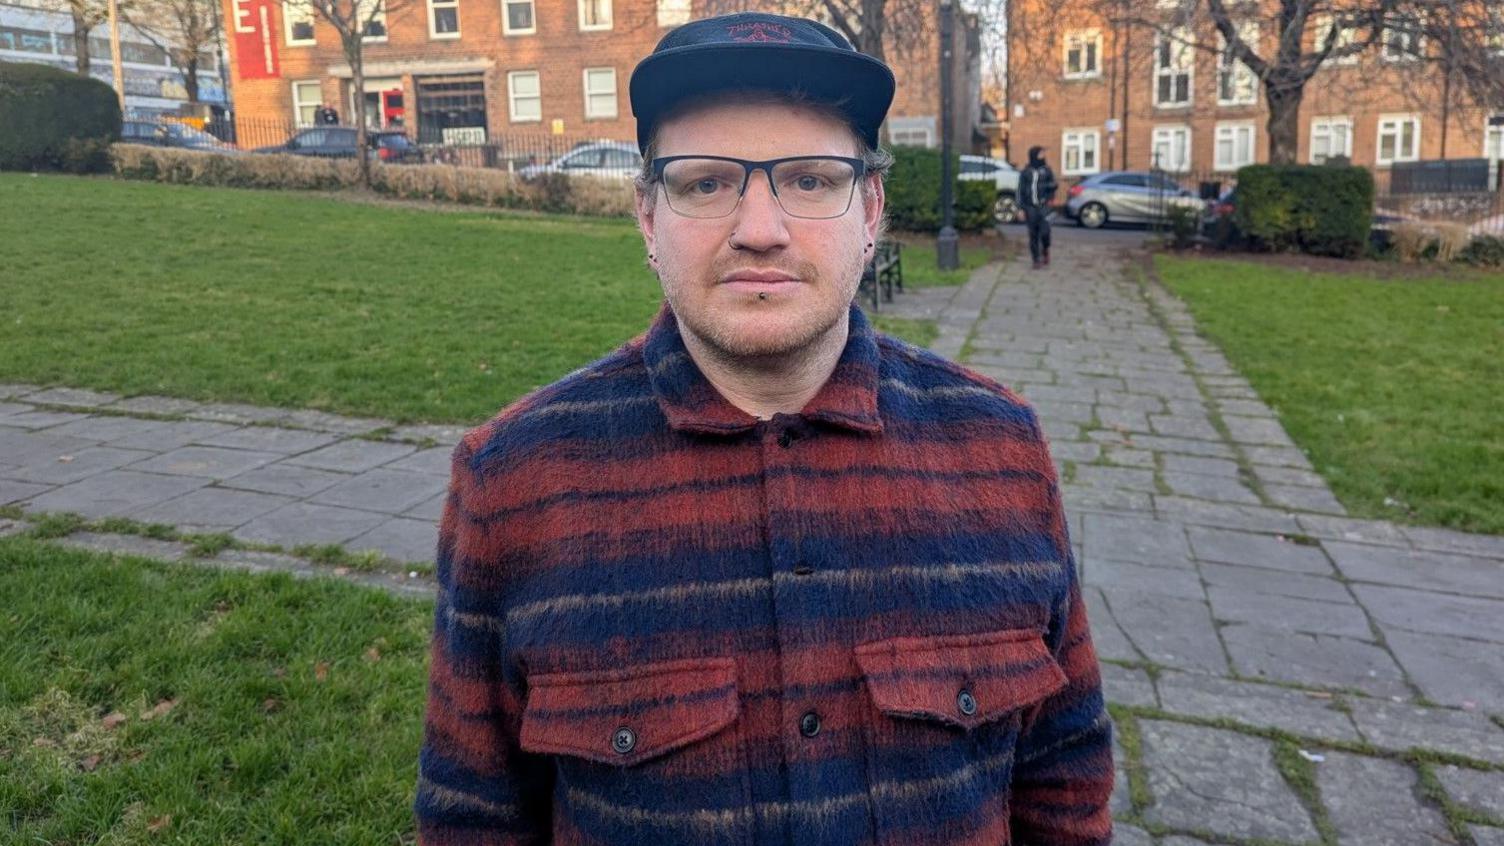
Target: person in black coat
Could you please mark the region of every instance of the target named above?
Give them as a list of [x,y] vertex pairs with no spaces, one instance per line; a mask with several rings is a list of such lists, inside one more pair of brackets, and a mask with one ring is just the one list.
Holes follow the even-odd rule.
[[1039,269],[1049,264],[1050,257],[1051,235],[1048,217],[1050,204],[1057,190],[1057,183],[1053,173],[1045,161],[1043,147],[1035,146],[1028,151],[1029,163],[1019,178],[1018,197],[1019,205],[1025,213],[1029,233],[1030,249],[1034,269]]

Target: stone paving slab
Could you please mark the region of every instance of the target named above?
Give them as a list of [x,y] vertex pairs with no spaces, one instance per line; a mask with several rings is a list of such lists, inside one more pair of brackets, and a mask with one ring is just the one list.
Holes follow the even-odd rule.
[[121,399],[120,395],[111,393],[72,388],[56,387],[31,393],[27,398],[30,403],[47,405],[88,408],[97,408],[107,406]]
[[1124,667],[1110,663],[1103,663],[1100,668],[1105,700],[1109,702],[1140,707],[1155,708],[1159,706],[1159,701],[1155,691],[1155,684],[1145,670]]
[[1107,559],[1088,558],[1083,560],[1083,583],[1096,585],[1110,591],[1144,592],[1204,601],[1206,593],[1198,576],[1193,570],[1150,566]]
[[149,452],[100,446],[86,448],[73,452],[44,457],[24,463],[9,475],[15,480],[57,485],[65,485],[151,457]]
[[132,469],[169,475],[195,476],[210,479],[228,479],[277,460],[281,457],[278,453],[204,446],[187,446],[142,460],[132,465]]
[[286,463],[307,467],[350,473],[357,473],[372,469],[396,460],[417,451],[417,447],[407,444],[357,440],[345,440],[317,450],[287,459]]
[[1316,841],[1317,833],[1310,815],[1274,765],[1270,741],[1218,729],[1156,721],[1140,721],[1150,791],[1155,804],[1144,814],[1150,821],[1175,828],[1205,831],[1224,836],[1248,839],[1263,838],[1285,841]]
[[1186,530],[1187,537],[1198,560],[1318,575],[1335,575],[1331,564],[1319,548],[1300,545],[1263,534],[1198,527],[1191,527]]
[[1219,587],[1207,590],[1214,618],[1220,621],[1243,623],[1286,631],[1326,634],[1371,641],[1375,639],[1366,616],[1362,609],[1350,600],[1334,602],[1295,598]]
[[339,436],[328,432],[307,431],[267,426],[248,426],[198,439],[196,443],[206,446],[258,451],[290,455],[311,451],[335,442]]
[[24,501],[41,495],[54,488],[50,485],[17,481],[6,478],[0,472],[0,505],[7,505]]
[[1449,797],[1457,803],[1476,813],[1489,815],[1504,824],[1504,772],[1491,772],[1449,765],[1435,766],[1435,773]]
[[133,519],[148,522],[170,524],[187,533],[214,533],[231,531],[259,516],[293,502],[289,497],[214,487],[204,487],[177,498],[149,506],[132,514]]
[[1456,555],[1426,551],[1376,548],[1352,543],[1330,542],[1323,544],[1343,575],[1352,580],[1504,600],[1504,561],[1472,556]]
[[187,547],[179,543],[129,535],[106,534],[85,532],[78,532],[53,542],[58,545],[70,548],[124,555],[136,556],[168,561],[179,561],[187,555]]
[[1374,643],[1327,635],[1291,632],[1269,627],[1236,624],[1224,626],[1219,632],[1232,661],[1232,665],[1242,676],[1321,688],[1354,688],[1376,696],[1411,696],[1412,692],[1401,669],[1387,651]]
[[156,429],[163,425],[160,421],[120,416],[104,416],[102,417],[90,417],[49,428],[46,434],[74,437],[99,443],[108,443]]
[[309,498],[309,502],[397,514],[417,506],[446,489],[448,478],[432,475],[380,468],[354,476]]
[[[1415,632],[1435,634],[1504,644],[1504,601],[1482,598],[1441,594],[1368,584],[1354,584],[1353,589],[1355,595],[1383,629],[1393,627]],[[1504,649],[1498,646],[1488,647],[1480,644],[1480,648]]]
[[1254,727],[1267,726],[1305,736],[1334,741],[1357,742],[1361,739],[1350,717],[1337,706],[1340,700],[1334,696],[1273,685],[1231,680],[1212,676],[1171,671],[1162,673],[1155,685],[1164,711],[1178,715],[1232,719]]
[[207,479],[167,476],[127,470],[115,470],[33,496],[24,505],[29,513],[61,512],[77,514],[86,518],[124,517],[160,502],[175,498],[208,484]]
[[1504,828],[1496,828],[1477,825],[1469,825],[1468,830],[1473,839],[1476,846],[1504,846]]
[[1349,701],[1353,721],[1365,739],[1385,749],[1403,751],[1412,748],[1426,748],[1504,766],[1504,730],[1480,713],[1368,699],[1355,698]]
[[1169,667],[1221,674],[1228,674],[1229,667],[1206,603],[1200,601],[1145,593],[1114,591],[1111,605],[1113,614],[1119,625],[1135,647],[1150,661]]
[[1386,629],[1386,643],[1400,665],[1405,668],[1413,682],[1428,699],[1442,704],[1461,707],[1478,707],[1480,703],[1496,711],[1500,710],[1498,704],[1504,701],[1504,649],[1496,645],[1471,640]]
[[162,421],[152,428],[117,440],[112,444],[119,447],[164,452],[197,443],[201,443],[218,435],[233,431],[239,427],[235,424],[201,421]]
[[1330,751],[1316,767],[1318,786],[1331,819],[1337,830],[1339,843],[1369,846],[1415,846],[1419,844],[1457,844],[1441,814],[1416,799],[1418,777],[1413,769],[1403,763]]
[[384,521],[369,531],[347,542],[346,547],[359,551],[372,550],[398,562],[430,562],[434,560],[438,537],[438,527],[432,522],[420,520],[398,518]]
[[192,400],[150,395],[142,395],[121,400],[107,406],[111,411],[168,416],[183,415],[201,408],[202,404]]
[[1218,587],[1239,592],[1341,603],[1350,603],[1354,601],[1347,587],[1337,579],[1286,572],[1277,572],[1255,567],[1202,562],[1199,567],[1202,578],[1209,588]]
[[245,541],[268,543],[288,547],[294,547],[306,544],[341,544],[367,532],[384,522],[382,515],[371,512],[302,502],[297,502],[260,516],[234,531],[234,536]]
[[279,463],[274,463],[238,475],[232,479],[219,481],[222,486],[265,493],[280,494],[300,498],[309,497],[351,478],[349,474]]

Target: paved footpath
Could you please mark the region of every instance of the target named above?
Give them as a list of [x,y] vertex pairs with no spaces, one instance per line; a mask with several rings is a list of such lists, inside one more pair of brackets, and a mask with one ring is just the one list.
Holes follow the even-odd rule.
[[[1186,308],[1153,282],[1124,239],[1080,242],[1061,232],[1054,267],[1033,273],[1024,261],[982,268],[962,288],[913,291],[884,312],[937,319],[942,331],[934,346],[1017,389],[1035,404],[1052,443],[1119,740],[1118,844],[1200,844],[1464,844],[1504,846],[1504,539],[1349,518],[1275,417],[1213,346],[1198,337]],[[420,596],[432,591],[425,567],[323,568],[290,552],[306,545],[337,545],[403,562],[430,562],[456,428],[407,427],[325,414],[0,384],[0,507],[19,507],[28,519],[0,519],[0,535],[25,531],[42,514],[71,511],[96,523],[59,540],[63,544],[178,559],[191,555],[190,544],[99,531],[135,523],[164,523],[184,533],[226,533],[240,543],[201,559],[216,566],[338,576]]]

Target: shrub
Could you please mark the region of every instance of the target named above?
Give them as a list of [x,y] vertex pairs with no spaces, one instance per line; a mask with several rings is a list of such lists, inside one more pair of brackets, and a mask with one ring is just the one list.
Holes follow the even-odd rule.
[[1496,267],[1504,267],[1504,237],[1485,235],[1477,235],[1456,255],[1456,260],[1479,266]]
[[1457,223],[1439,223],[1434,225],[1437,235],[1437,243],[1436,259],[1445,262],[1453,261],[1460,252],[1464,249],[1471,239],[1471,234],[1465,225]]
[[1435,232],[1428,226],[1418,223],[1404,222],[1395,225],[1391,231],[1391,242],[1395,254],[1398,259],[1405,262],[1415,262],[1421,260],[1434,246],[1436,239]]
[[1372,176],[1366,169],[1340,166],[1254,165],[1240,169],[1238,176],[1238,201],[1234,214],[1236,226],[1244,232],[1254,247],[1271,250],[1296,250],[1319,255],[1355,257],[1363,253],[1371,229],[1374,191]]
[[1175,204],[1168,207],[1167,214],[1172,246],[1177,249],[1184,249],[1190,246],[1201,227],[1201,214],[1198,209],[1187,206]]
[[107,145],[120,137],[121,115],[116,93],[104,83],[46,65],[0,62],[0,170],[66,169],[77,173],[108,169]]
[[[899,146],[892,149],[894,164],[885,181],[886,209],[891,226],[898,230],[932,232],[941,227],[940,198],[941,153],[935,149]],[[973,231],[987,228],[993,224],[993,208],[996,201],[996,185],[988,180],[958,180],[954,181],[955,225],[958,230]],[[959,156],[955,156],[952,168],[953,175],[959,176]]]

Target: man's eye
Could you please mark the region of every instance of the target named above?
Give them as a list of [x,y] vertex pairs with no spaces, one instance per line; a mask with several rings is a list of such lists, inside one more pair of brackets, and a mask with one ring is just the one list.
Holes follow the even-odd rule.
[[794,178],[791,183],[792,187],[800,191],[807,192],[819,191],[825,189],[828,185],[827,180],[819,176],[812,174],[802,174]]
[[713,193],[719,188],[721,183],[717,180],[713,178],[703,178],[694,183],[693,188],[694,193],[707,194]]

